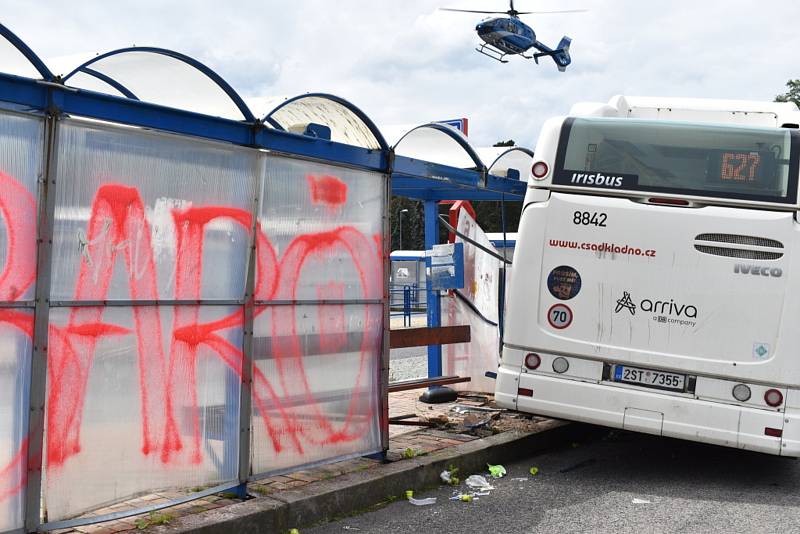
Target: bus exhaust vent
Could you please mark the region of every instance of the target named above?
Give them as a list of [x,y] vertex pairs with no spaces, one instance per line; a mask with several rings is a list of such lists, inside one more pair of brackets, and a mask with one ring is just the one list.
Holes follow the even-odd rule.
[[696,241],[713,241],[713,242],[764,247],[777,248],[784,248],[783,244],[776,240],[758,237],[737,235],[733,234],[704,233],[695,237]]
[[767,238],[729,234],[706,233],[696,236],[694,246],[695,250],[702,253],[719,256],[744,259],[761,260],[777,260],[783,256],[783,244],[779,241]]

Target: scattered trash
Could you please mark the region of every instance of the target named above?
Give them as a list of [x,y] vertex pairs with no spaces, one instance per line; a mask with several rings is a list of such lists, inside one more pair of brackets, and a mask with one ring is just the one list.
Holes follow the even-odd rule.
[[468,494],[464,494],[460,495],[460,500],[463,502],[470,502],[473,500],[473,496]]
[[486,491],[487,492],[477,492],[473,493],[473,495],[478,496],[486,496],[490,495],[490,492]]
[[535,466],[533,467],[531,467],[529,471],[532,476],[536,476],[538,474],[539,470],[539,468]]
[[506,475],[506,469],[501,465],[495,465],[487,464],[489,471],[490,475],[494,478],[500,478]]
[[414,499],[413,497],[409,497],[408,500],[411,504],[418,506],[422,506],[436,504],[437,498],[433,497],[421,499]]
[[293,528],[288,531],[288,534],[300,534],[300,531],[297,529],[295,528]]
[[481,475],[472,475],[466,479],[465,482],[467,486],[474,490],[489,490],[494,489],[485,477]]
[[343,527],[343,530],[354,531],[360,531],[361,529],[357,527],[353,527],[348,525]]
[[651,501],[644,499],[634,498],[632,501],[633,504],[649,504],[652,502]]
[[482,414],[480,416],[473,413],[468,413],[464,418],[462,423],[465,429],[475,429],[480,428],[485,426],[491,422],[494,416]]
[[459,494],[450,498],[450,500],[454,500],[464,502],[470,502],[473,500],[473,496],[469,494]]
[[411,499],[413,496],[413,490],[406,490],[405,494],[406,498],[407,499]]
[[407,459],[409,459],[414,458],[417,454],[415,450],[411,448],[406,448],[403,453],[403,457]]
[[528,480],[529,479],[524,477],[521,477],[517,478],[513,478],[512,481],[520,482],[524,482]]
[[559,470],[560,473],[565,473],[584,467],[594,464],[597,460],[595,458],[591,458],[580,462],[572,466],[566,467]]
[[449,485],[456,486],[460,483],[460,479],[456,475],[458,468],[451,467],[451,468],[440,473],[440,478],[444,483]]
[[457,414],[466,414],[470,412],[474,412],[491,413],[493,414],[502,412],[502,409],[490,408],[474,406],[455,406],[451,408],[450,407],[450,411]]

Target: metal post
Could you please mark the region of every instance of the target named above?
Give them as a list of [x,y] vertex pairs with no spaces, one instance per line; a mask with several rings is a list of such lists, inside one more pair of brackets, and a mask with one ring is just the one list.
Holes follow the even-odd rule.
[[[434,200],[424,200],[425,250],[431,250],[434,244],[438,244],[439,229],[438,210],[438,202]],[[430,277],[426,277],[427,295],[427,327],[441,327],[440,299],[439,292],[430,288]],[[450,388],[442,386],[433,386],[420,396],[420,401],[430,403],[449,402],[456,399],[456,392]],[[428,345],[428,378],[442,377],[441,345]],[[426,267],[429,263],[426,258]]]
[[388,396],[390,363],[390,293],[389,278],[390,274],[391,230],[389,213],[391,196],[391,171],[393,155],[391,151],[388,158],[387,173],[383,176],[385,185],[384,192],[384,206],[382,215],[383,229],[383,245],[382,256],[384,279],[383,302],[383,331],[381,348],[379,377],[380,435],[382,452],[381,456],[385,459],[386,452],[389,448],[389,400]]
[[407,209],[401,209],[398,216],[399,220],[399,249],[404,251],[403,242],[403,217],[410,211]]
[[27,468],[27,483],[25,491],[25,531],[32,532],[37,531],[41,523],[42,513],[41,499],[44,457],[44,440],[49,320],[49,301],[51,282],[51,264],[57,166],[57,147],[58,119],[57,113],[49,113],[45,123],[45,166],[43,175],[40,180],[37,251],[37,274],[35,296],[33,351],[31,365],[29,408]]
[[239,460],[238,473],[239,485],[236,489],[237,495],[241,498],[245,498],[247,493],[247,483],[251,470],[252,395],[253,342],[254,334],[256,270],[257,247],[259,203],[262,190],[262,163],[266,165],[265,156],[261,155],[253,169],[256,193],[253,200],[251,234],[245,293],[245,298],[243,324],[243,348],[241,381],[239,401]]

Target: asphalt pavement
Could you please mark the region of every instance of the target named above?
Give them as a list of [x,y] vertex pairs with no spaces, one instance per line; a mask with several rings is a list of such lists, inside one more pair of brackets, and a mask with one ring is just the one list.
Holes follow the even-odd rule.
[[[633,433],[599,430],[586,442],[573,444],[506,465],[507,477],[491,481],[496,489],[472,502],[451,501],[454,488],[445,485],[427,492],[415,492],[415,498],[437,497],[436,504],[419,507],[401,499],[376,511],[302,530],[303,534],[328,534],[352,531],[387,534],[482,533],[645,532],[649,534],[665,532],[800,532],[800,464],[797,460]],[[536,476],[530,476],[529,469],[535,466],[540,470]],[[459,490],[469,491],[462,482]],[[469,473],[461,473],[462,481]]]

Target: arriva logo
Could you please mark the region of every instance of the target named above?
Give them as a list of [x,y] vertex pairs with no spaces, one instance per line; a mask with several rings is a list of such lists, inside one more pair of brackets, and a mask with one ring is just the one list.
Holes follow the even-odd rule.
[[734,273],[743,274],[759,275],[769,277],[781,277],[783,273],[782,269],[777,267],[760,266],[743,264],[735,264],[734,269]]

